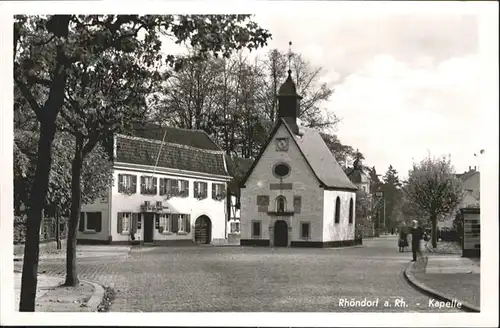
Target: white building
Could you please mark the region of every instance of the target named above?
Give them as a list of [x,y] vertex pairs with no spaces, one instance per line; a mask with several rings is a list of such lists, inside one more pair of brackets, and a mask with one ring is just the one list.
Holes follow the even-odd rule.
[[240,234],[241,230],[240,216],[239,201],[237,196],[231,196],[231,202],[229,215],[228,228],[229,233],[238,234]]
[[297,96],[296,89],[289,70],[289,76],[279,91],[278,119],[266,143],[241,183],[241,245],[282,246],[299,246],[328,247],[354,244],[355,218],[355,200],[357,187],[349,180],[318,132],[309,128],[299,128],[297,121],[301,96]]
[[370,187],[371,183],[369,175],[365,173],[361,164],[359,160],[354,163],[353,167],[348,168],[345,172],[347,176],[354,185],[361,191],[370,195]]
[[[469,170],[461,174],[456,174],[456,177],[462,182],[462,186],[464,190],[465,194],[463,199],[458,208],[480,208],[480,172],[476,170],[476,167],[469,166]],[[441,230],[441,228],[453,228],[453,222],[456,213],[451,213],[449,215],[438,222],[438,226]]]
[[227,236],[227,222],[228,218],[226,192],[227,184],[230,180],[225,154],[209,137],[204,131],[160,127],[155,125],[149,125],[134,130],[133,135],[115,135],[114,140],[114,184],[109,190],[107,199],[83,206],[77,238],[79,243],[129,243],[133,241],[156,244],[203,243],[225,243]]

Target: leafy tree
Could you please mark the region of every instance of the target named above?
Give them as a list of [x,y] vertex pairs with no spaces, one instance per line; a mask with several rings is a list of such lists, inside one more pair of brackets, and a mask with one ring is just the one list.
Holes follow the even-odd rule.
[[[160,108],[169,108],[167,112],[154,112],[155,120],[163,122],[167,121],[171,125],[191,129],[203,129],[212,136],[214,140],[220,144],[227,155],[254,158],[266,139],[267,132],[276,120],[277,114],[277,92],[286,78],[288,63],[287,55],[275,49],[268,52],[263,59],[258,58],[251,62],[243,52],[239,52],[229,58],[204,58],[202,62],[198,61],[197,49],[190,49],[183,68],[169,79],[164,90]],[[321,69],[313,67],[298,54],[293,60],[294,78],[299,92],[303,97],[301,104],[301,119],[305,125],[320,129],[335,125],[339,120],[332,115],[325,120],[324,104],[334,91],[328,85],[319,83]]]
[[137,123],[146,121],[149,107],[145,97],[156,92],[165,75],[158,72],[158,65],[147,60],[159,56],[160,47],[151,46],[151,32],[147,32],[145,39],[134,39],[129,42],[130,50],[126,52],[120,49],[113,48],[95,55],[89,55],[88,61],[72,67],[71,73],[68,78],[65,96],[66,101],[61,112],[61,118],[59,122],[62,130],[73,135],[75,142],[72,152],[71,165],[71,209],[68,232],[67,255],[66,286],[76,286],[78,282],[76,267],[76,237],[80,215],[82,190],[80,185],[84,162],[99,143],[104,142],[114,134],[133,127]]
[[324,133],[320,133],[323,139],[328,147],[335,157],[338,163],[346,170],[354,161],[356,152],[353,147],[349,146],[350,145],[345,145],[340,141],[336,135],[326,133],[322,132]]
[[398,172],[390,165],[387,171],[383,177],[383,184],[381,187],[384,193],[385,203],[386,226],[390,228],[395,228],[397,220],[396,219],[400,213],[395,212],[399,209],[398,205],[402,200],[401,182],[399,181]]
[[378,190],[379,190],[382,185],[382,183],[379,178],[379,176],[377,173],[375,166],[371,167],[373,168],[368,168],[369,177],[371,182],[370,187],[370,193],[373,194]]
[[371,202],[369,194],[359,189],[356,193],[356,219],[357,223],[359,223],[363,225],[370,222],[369,219],[372,213]]
[[269,51],[263,62],[264,66],[262,71],[266,72],[263,82],[263,90],[261,96],[261,101],[265,104],[264,109],[264,113],[271,122],[275,121],[277,113],[277,95],[280,87],[287,77],[287,72],[288,60],[290,59],[292,74],[299,95],[303,97],[301,101],[300,114],[300,118],[305,126],[316,128],[322,128],[333,127],[339,122],[338,118],[323,107],[330,98],[335,90],[327,84],[319,82],[323,68],[314,66],[299,54],[294,54],[289,58],[290,53],[283,53],[276,49]]
[[418,163],[413,165],[413,169],[409,171],[409,177],[403,189],[408,200],[410,210],[415,211],[420,211],[421,215],[426,215],[432,224],[432,243],[434,249],[437,244],[437,223],[438,217],[443,216],[445,217],[454,212],[463,199],[464,195],[461,183],[457,178],[452,167],[450,160],[444,157],[435,159],[429,157]]
[[[51,168],[47,198],[44,210],[47,216],[52,217],[57,213],[61,216],[68,217],[70,213],[71,201],[71,155],[74,148],[74,137],[65,133],[61,132],[56,134],[53,146],[53,162]],[[14,162],[21,164],[15,168],[14,177],[14,189],[15,193],[14,200],[19,215],[21,205],[28,205],[30,193],[33,187],[34,179],[33,169],[36,164],[36,146],[38,142],[38,132],[18,130],[14,132]],[[82,191],[82,204],[88,204],[105,195],[111,182],[111,171],[112,163],[108,160],[103,148],[98,145],[84,162],[81,185]]]
[[[27,229],[21,291],[20,311],[34,311],[36,290],[39,248],[39,233],[43,209],[48,190],[49,174],[52,162],[52,151],[56,130],[56,120],[65,102],[68,77],[76,67],[89,67],[90,61],[109,50],[113,49],[122,54],[132,53],[140,38],[140,32],[146,31],[147,42],[153,49],[161,49],[160,33],[180,43],[190,41],[192,46],[199,47],[201,54],[212,53],[229,56],[232,50],[247,47],[251,49],[264,45],[271,35],[249,19],[248,15],[169,16],[109,15],[55,15],[53,16],[16,16],[14,24],[14,80],[17,88],[35,113],[40,125],[40,133],[33,190],[30,196]],[[156,57],[138,58],[148,65],[163,60],[176,68],[183,62],[168,54],[167,58]]]

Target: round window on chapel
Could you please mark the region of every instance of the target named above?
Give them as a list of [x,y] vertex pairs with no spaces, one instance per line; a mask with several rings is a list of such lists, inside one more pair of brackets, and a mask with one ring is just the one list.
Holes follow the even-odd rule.
[[280,163],[280,164],[275,165],[273,171],[274,175],[279,178],[283,178],[289,175],[290,173],[290,166],[284,163]]

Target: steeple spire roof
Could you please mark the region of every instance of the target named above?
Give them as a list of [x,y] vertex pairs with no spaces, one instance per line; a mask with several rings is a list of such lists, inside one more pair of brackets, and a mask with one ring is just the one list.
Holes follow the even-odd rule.
[[296,86],[291,76],[292,71],[288,69],[288,76],[286,80],[281,86],[279,90],[279,96],[298,96],[296,89]]

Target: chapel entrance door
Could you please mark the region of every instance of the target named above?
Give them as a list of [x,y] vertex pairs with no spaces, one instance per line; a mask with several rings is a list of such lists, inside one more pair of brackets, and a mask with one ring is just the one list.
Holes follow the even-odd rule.
[[274,229],[274,246],[277,247],[287,247],[288,245],[288,227],[287,223],[283,220],[279,220],[275,222]]

